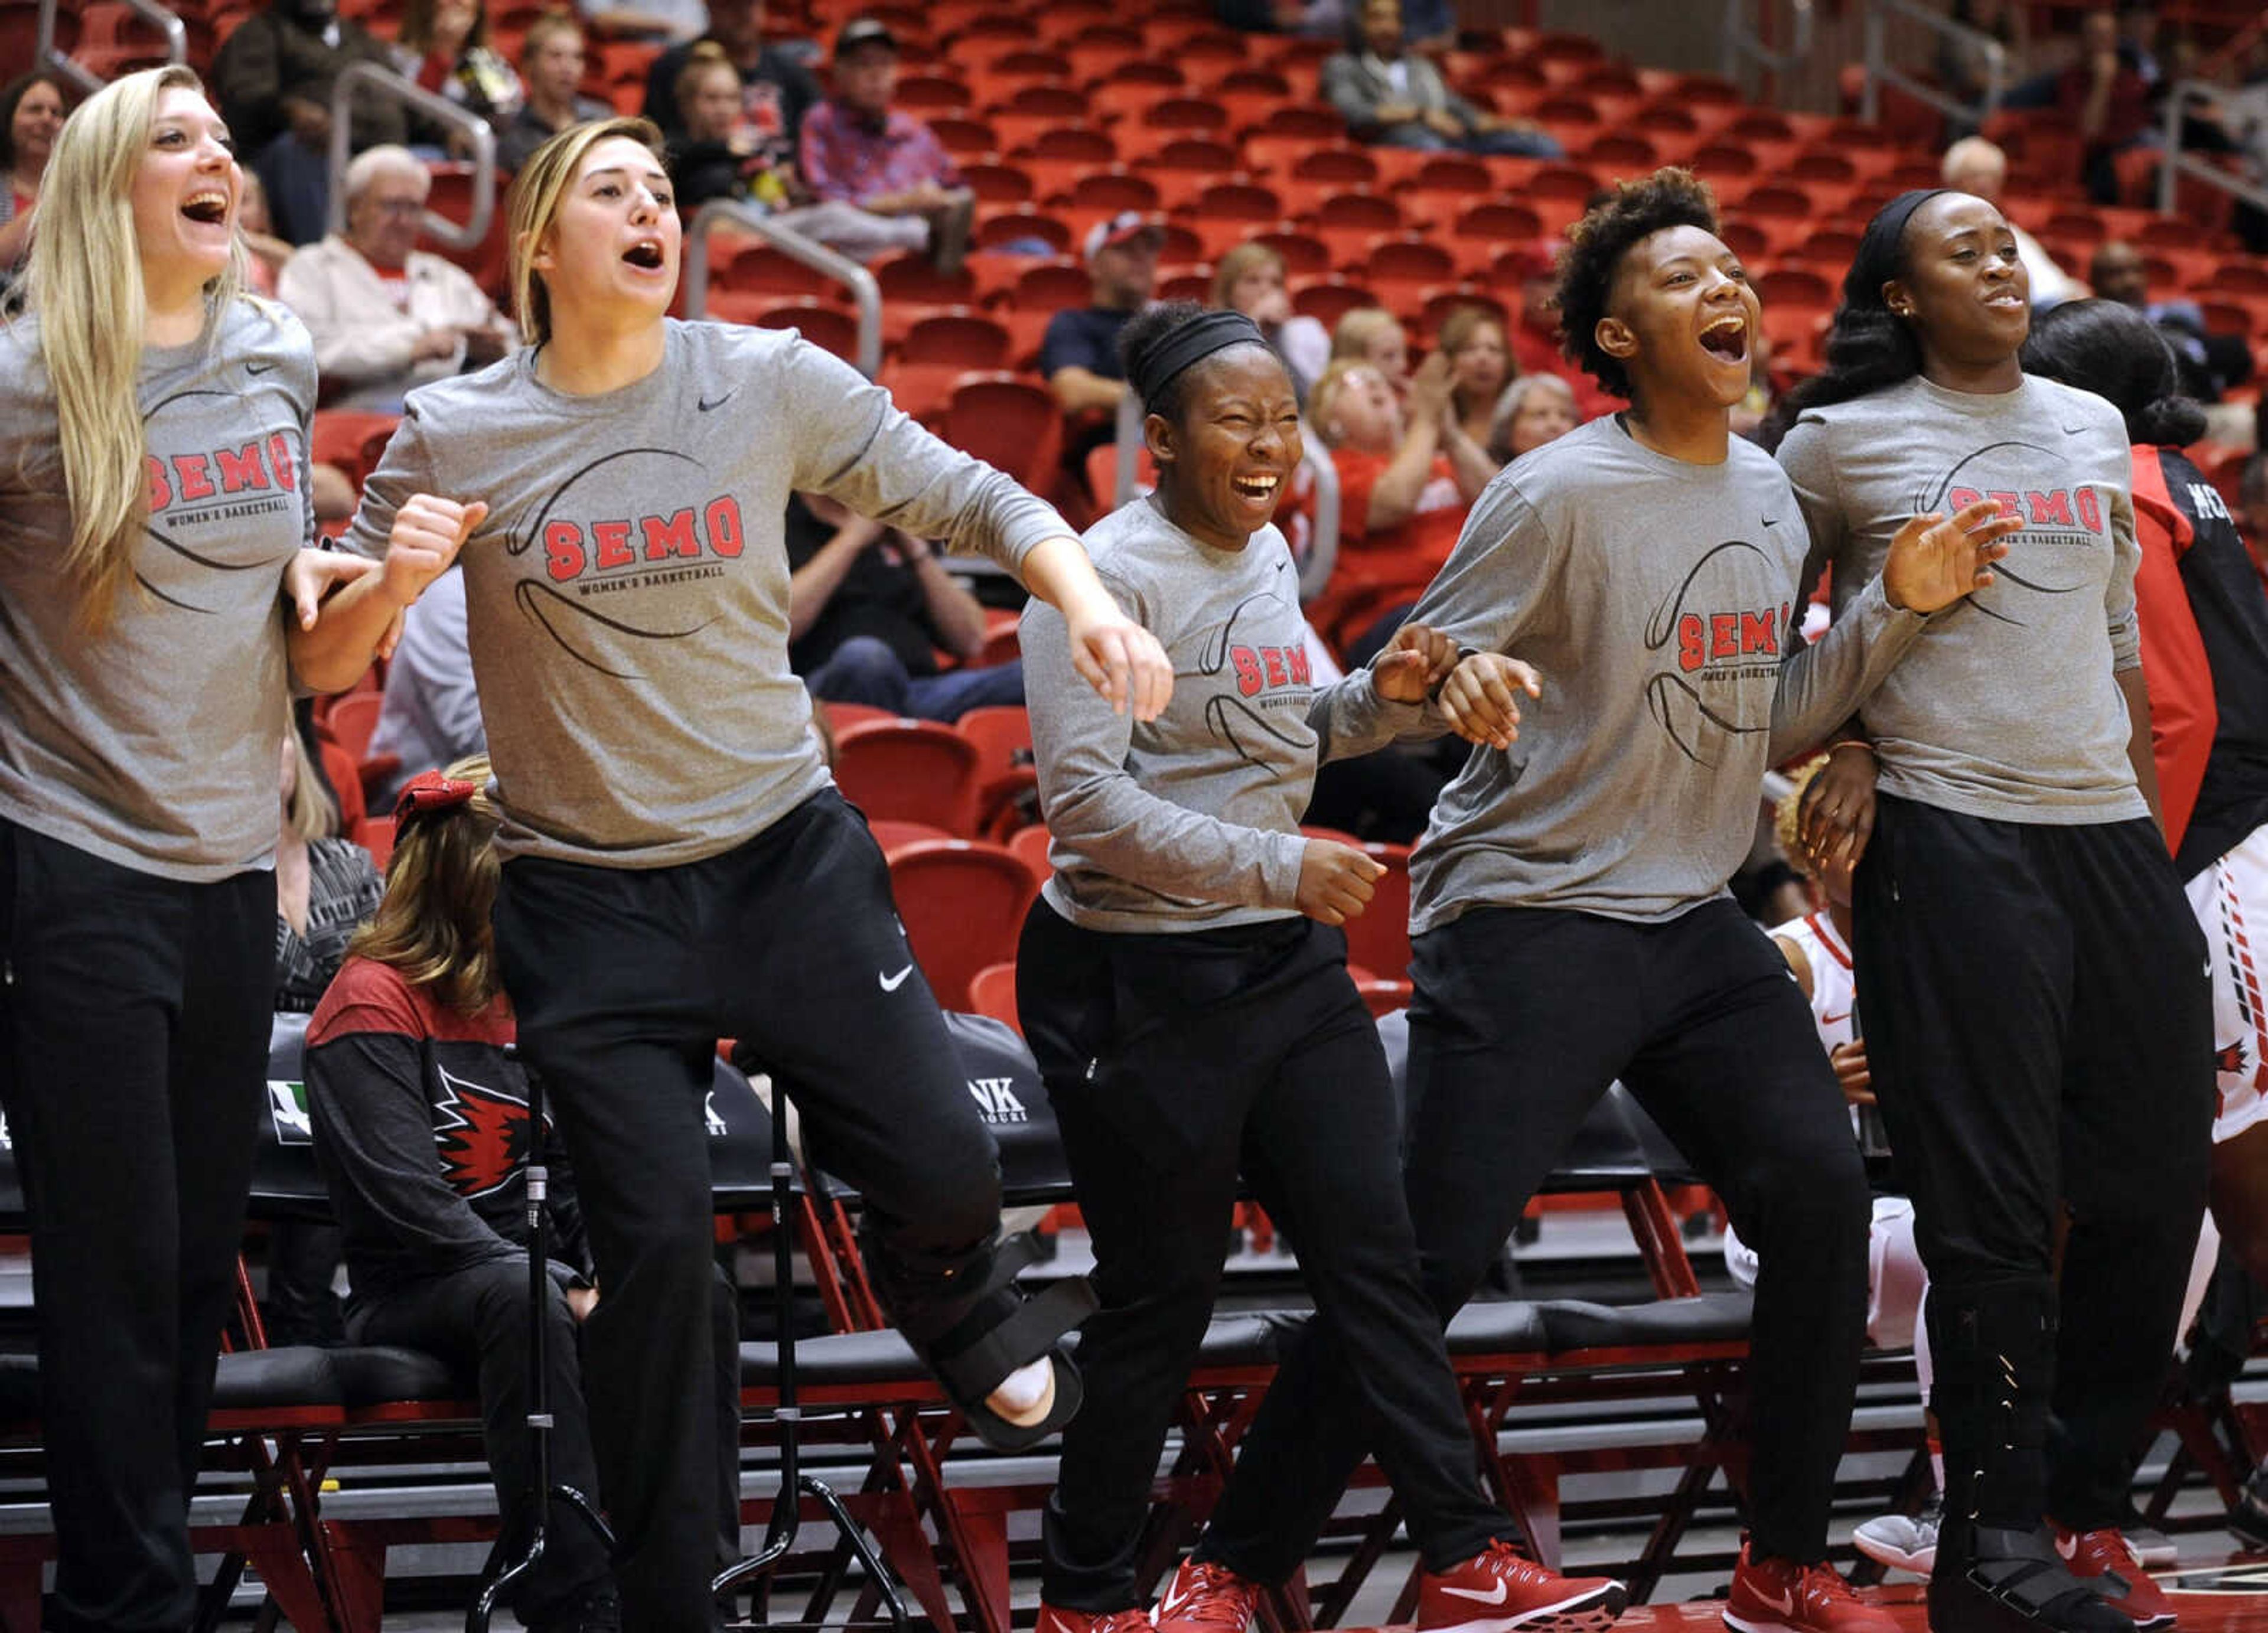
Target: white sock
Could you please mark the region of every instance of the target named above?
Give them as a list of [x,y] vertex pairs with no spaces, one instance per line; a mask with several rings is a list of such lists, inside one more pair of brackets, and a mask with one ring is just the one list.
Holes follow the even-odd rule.
[[1006,1420],[1021,1427],[1042,1421],[1052,1407],[1056,1382],[1050,1357],[1043,1357],[1015,1370],[989,1395],[987,1404]]

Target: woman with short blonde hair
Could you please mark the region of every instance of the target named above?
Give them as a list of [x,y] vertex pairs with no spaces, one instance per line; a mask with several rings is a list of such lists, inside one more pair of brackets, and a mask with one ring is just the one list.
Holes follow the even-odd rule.
[[406,579],[311,549],[307,449],[316,381],[306,332],[282,309],[241,295],[240,174],[195,74],[176,66],[126,75],[86,100],[63,126],[44,177],[24,314],[0,327],[0,875],[13,882],[0,915],[0,1087],[31,1215],[41,1364],[41,1415],[59,1550],[51,1627],[186,1627],[196,1607],[187,1522],[247,1195],[271,1014],[277,759],[297,658],[335,633],[317,602],[342,577]]

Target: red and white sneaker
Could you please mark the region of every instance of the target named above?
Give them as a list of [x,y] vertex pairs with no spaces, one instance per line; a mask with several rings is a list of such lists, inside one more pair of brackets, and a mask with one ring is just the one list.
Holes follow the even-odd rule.
[[1756,1558],[1745,1541],[1721,1619],[1738,1633],[1899,1633],[1899,1623],[1885,1610],[1860,1600],[1843,1577],[1828,1563],[1803,1565],[1779,1557]]
[[2081,1534],[2054,1526],[2055,1548],[2071,1572],[2098,1591],[2109,1605],[2134,1622],[2138,1629],[2158,1629],[2172,1627],[2177,1619],[2171,1601],[2141,1565],[2137,1556],[2119,1530],[2107,1527]]
[[1486,1550],[1447,1572],[1422,1574],[1415,1626],[1423,1633],[1508,1633],[1509,1629],[1550,1629],[1551,1633],[1594,1633],[1611,1625],[1625,1607],[1628,1596],[1624,1583],[1606,1578],[1565,1578],[1528,1559],[1500,1539]]
[[1151,1633],[1152,1626],[1149,1613],[1139,1609],[1126,1609],[1110,1613],[1096,1614],[1063,1608],[1042,1603],[1040,1608],[1035,1633]]
[[1216,1563],[1184,1558],[1155,1607],[1152,1619],[1155,1629],[1177,1633],[1247,1633],[1256,1615],[1263,1590],[1261,1585]]

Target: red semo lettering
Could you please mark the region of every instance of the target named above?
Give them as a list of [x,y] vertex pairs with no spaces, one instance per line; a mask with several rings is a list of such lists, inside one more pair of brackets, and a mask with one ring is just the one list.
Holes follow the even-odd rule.
[[[693,508],[681,509],[667,515],[593,521],[588,526],[563,519],[548,522],[541,535],[549,577],[560,581],[574,579],[593,566],[604,572],[633,565],[641,559],[652,563],[676,558],[698,558],[703,548],[715,556],[730,559],[741,555],[746,543],[741,513],[736,498],[724,495],[703,506],[697,528]],[[152,470],[153,482],[162,479],[162,473]]]

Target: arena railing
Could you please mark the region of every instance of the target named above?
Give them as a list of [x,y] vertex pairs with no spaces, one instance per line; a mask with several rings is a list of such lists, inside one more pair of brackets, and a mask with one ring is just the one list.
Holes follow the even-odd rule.
[[1793,35],[1785,48],[1776,46],[1767,26],[1772,18],[1769,0],[1755,26],[1749,21],[1749,0],[1727,0],[1721,34],[1721,70],[1726,78],[1739,82],[1742,67],[1752,63],[1762,70],[1765,80],[1761,99],[1774,101],[1778,77],[1808,62],[1813,48],[1815,18],[1813,0],[1790,0]]
[[[1338,548],[1341,498],[1339,479],[1329,452],[1312,427],[1303,422],[1303,468],[1309,472],[1315,489],[1314,522],[1312,543],[1300,571],[1300,594],[1305,600],[1320,593],[1329,578]],[[1130,392],[1122,397],[1117,413],[1114,490],[1110,507],[1120,507],[1135,497],[1143,416],[1139,403]]]
[[710,244],[717,225],[727,221],[751,232],[787,257],[849,287],[857,307],[856,367],[871,380],[880,374],[882,347],[881,298],[879,284],[873,274],[857,261],[781,224],[751,205],[734,200],[718,198],[703,205],[696,213],[688,232],[683,263],[686,317],[696,320],[705,318],[709,290]]
[[[100,77],[55,46],[59,0],[41,0],[39,10],[36,62],[69,79],[89,94],[100,89],[105,82]],[[188,37],[185,25],[178,15],[155,0],[126,0],[127,6],[139,18],[158,30],[166,37],[167,63],[180,65],[188,60]]]
[[2156,209],[2161,215],[2176,213],[2178,181],[2183,175],[2220,190],[2262,210],[2268,211],[2268,190],[2182,150],[2184,114],[2191,103],[2213,101],[2221,92],[2209,82],[2191,78],[2178,82],[2165,98],[2161,137],[2161,158],[2158,172]]
[[477,249],[486,239],[493,218],[497,191],[496,138],[489,122],[391,70],[369,63],[353,63],[338,75],[331,97],[328,232],[337,234],[344,228],[346,208],[344,176],[352,151],[350,129],[355,90],[365,84],[462,134],[472,151],[471,214],[461,225],[428,209],[423,215],[423,233],[446,248],[468,252]]
[[[1886,84],[1933,107],[1953,120],[1980,129],[1996,110],[2009,85],[2010,63],[2006,48],[1993,36],[1909,0],[1867,0],[1864,22],[1864,85],[1860,118],[1871,123],[1880,116],[1880,86]],[[1942,88],[1910,75],[1889,61],[1889,28],[1893,18],[1909,22],[1982,55],[1985,66],[1985,89],[1978,102],[1966,103],[1947,95]]]

